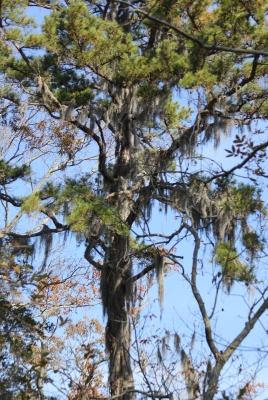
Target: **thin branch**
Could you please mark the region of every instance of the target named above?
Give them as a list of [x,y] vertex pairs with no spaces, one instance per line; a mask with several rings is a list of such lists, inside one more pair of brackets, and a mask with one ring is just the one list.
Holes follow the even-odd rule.
[[264,312],[268,309],[268,298],[266,299],[265,299],[263,303],[256,312],[253,317],[248,320],[245,325],[244,329],[243,329],[226,349],[221,356],[226,363],[233,353],[238,347],[244,339],[250,332],[254,327],[256,323],[260,318]]
[[28,7],[41,7],[45,9],[52,9],[52,6],[50,4],[46,4],[33,1],[30,1],[28,5]]
[[210,313],[209,319],[211,320],[214,314],[216,308],[218,296],[220,285],[222,281],[222,277],[217,284],[215,297],[214,302],[214,303],[211,314]]
[[103,141],[96,133],[86,126],[82,124],[78,121],[70,121],[70,122],[89,136],[93,138],[94,141],[98,144],[99,150],[99,170],[103,177],[112,183],[115,181],[111,174],[107,171],[106,160],[107,156],[106,151],[105,144]]
[[[149,237],[153,237],[153,236],[165,238],[169,239],[170,242],[176,235],[180,234],[184,227],[183,224],[181,227],[172,234],[171,235],[157,234],[159,233],[151,234],[153,233],[141,235],[136,235],[137,238]],[[182,256],[181,258],[183,258]]]
[[258,151],[263,149],[267,147],[268,145],[268,141],[265,142],[257,146],[254,146],[254,149],[243,161],[232,168],[228,170],[221,173],[215,175],[208,179],[203,181],[203,182],[207,184],[216,179],[223,176],[227,176],[233,173],[236,169],[240,169],[250,160],[255,156]]
[[205,327],[205,332],[207,343],[215,358],[217,359],[219,352],[216,346],[212,337],[212,333],[210,321],[209,317],[208,317],[204,302],[197,288],[196,283],[197,266],[198,258],[198,253],[200,246],[200,239],[194,227],[184,222],[184,227],[194,236],[195,242],[193,257],[192,270],[191,283],[192,291],[199,307],[203,320]]
[[70,228],[70,226],[68,225],[64,225],[59,222],[53,213],[44,209],[39,210],[44,214],[48,216],[51,221],[52,221],[56,228],[57,229],[60,231],[61,230],[65,230]]

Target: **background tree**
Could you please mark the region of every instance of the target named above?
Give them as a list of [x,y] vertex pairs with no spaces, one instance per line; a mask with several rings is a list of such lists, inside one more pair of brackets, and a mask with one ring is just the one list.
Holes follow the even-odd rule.
[[[60,151],[62,140],[60,130],[58,130],[58,137],[46,133],[46,120],[35,120],[35,114],[29,109],[27,114],[27,104],[15,105],[2,100],[1,152],[0,173],[2,216],[3,223],[0,230],[1,256],[0,272],[1,280],[1,396],[13,395],[17,398],[52,398],[44,393],[45,384],[54,380],[52,365],[60,364],[61,369],[64,365],[59,360],[59,350],[65,351],[65,342],[56,334],[67,321],[66,310],[73,310],[83,306],[87,307],[96,304],[96,299],[91,301],[94,288],[94,297],[97,296],[96,282],[97,274],[90,280],[90,274],[84,266],[73,266],[70,258],[63,267],[63,261],[57,260],[57,272],[56,277],[53,271],[56,261],[51,260],[47,263],[48,253],[52,252],[53,258],[59,250],[59,243],[53,246],[52,232],[66,232],[70,228],[59,223],[52,215],[48,216],[36,207],[39,201],[39,190],[45,187],[43,202],[47,200],[47,191],[52,190],[48,182],[51,177],[69,165],[76,168],[82,160],[91,159],[94,166],[94,155],[82,158],[81,152],[75,162],[69,160],[69,156]],[[74,367],[69,364],[69,369],[65,366],[65,382],[72,382],[71,371]],[[51,231],[46,224],[52,218],[55,223]],[[87,278],[85,286],[81,278],[85,274]],[[34,247],[32,237],[38,239]],[[34,256],[39,253],[37,263]],[[87,141],[80,137],[85,146]],[[80,348],[80,352],[84,355],[84,349]],[[75,151],[82,149],[80,144]],[[96,379],[93,373],[91,379]],[[63,284],[68,281],[69,286]]]
[[105,386],[101,366],[106,360],[103,350],[104,344],[104,334],[102,324],[95,318],[88,319],[87,315],[98,303],[99,271],[89,271],[87,265],[71,263],[71,256],[67,262],[58,258],[49,263],[51,270],[57,269],[57,276],[51,273],[41,280],[32,295],[31,307],[35,310],[34,318],[42,321],[42,325],[48,325],[52,327],[51,332],[43,336],[39,343],[35,347],[35,354],[34,361],[38,366],[42,362],[42,354],[47,353],[46,362],[43,366],[42,387],[48,382],[59,390],[67,397],[71,387],[70,398],[82,398],[88,395],[100,396]]
[[[20,208],[19,215],[36,212],[46,216],[46,223],[21,236],[28,239],[38,236],[46,237],[45,259],[48,255],[51,234],[72,229],[86,244],[85,259],[102,274],[100,286],[104,314],[107,315],[106,348],[109,355],[109,378],[111,395],[121,395],[126,399],[134,397],[133,363],[131,357],[131,307],[139,279],[156,271],[159,288],[159,298],[162,303],[165,265],[176,264],[191,290],[199,308],[208,349],[212,356],[207,372],[198,375],[183,347],[179,347],[188,395],[191,399],[200,395],[207,400],[216,395],[220,375],[227,362],[267,309],[266,284],[258,280],[252,261],[265,252],[264,229],[266,214],[260,191],[246,182],[236,183],[232,175],[242,168],[246,168],[246,178],[253,182],[265,177],[264,162],[268,142],[259,138],[260,130],[253,125],[254,142],[248,129],[238,134],[228,155],[241,158],[230,170],[215,162],[211,165],[202,163],[202,146],[212,142],[217,148],[222,137],[238,127],[248,127],[252,121],[265,120],[267,115],[266,76],[267,38],[265,1],[259,1],[257,5],[226,1],[218,2],[158,1],[143,1],[132,3],[108,1],[104,2],[76,1],[49,4],[30,2],[31,6],[50,8],[41,33],[32,32],[33,21],[24,14],[28,2],[16,1],[10,3],[3,0],[1,6],[1,57],[3,114],[5,129],[32,136],[30,116],[35,119],[34,125],[39,135],[44,131],[62,160],[56,169],[63,172],[60,182],[41,182],[32,194],[16,202],[13,195],[1,195],[6,204]],[[247,322],[238,335],[220,353],[213,332],[218,293],[221,289],[231,292],[234,281],[256,287],[258,296],[250,308]],[[212,279],[216,298],[205,306],[204,297],[197,281],[199,256],[203,236],[208,242],[217,271]],[[163,235],[152,233],[150,226],[154,203],[176,212],[178,223],[174,231]],[[193,259],[188,271],[180,262],[181,254],[171,251],[176,243],[190,237],[193,241]],[[86,153],[88,143],[98,154],[98,166],[94,172],[94,158]],[[2,231],[8,238],[17,233],[15,228],[16,219]],[[70,177],[68,167],[83,162],[79,175]],[[23,125],[9,116],[24,112],[27,119]],[[155,393],[154,386],[147,383],[147,394],[154,397],[171,395]],[[176,89],[180,102],[186,96],[190,106],[180,104],[175,97]],[[242,257],[246,251],[250,261]]]

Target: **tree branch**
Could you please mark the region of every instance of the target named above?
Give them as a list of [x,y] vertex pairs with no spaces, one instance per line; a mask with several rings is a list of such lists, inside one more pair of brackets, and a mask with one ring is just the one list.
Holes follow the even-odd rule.
[[214,180],[218,178],[223,176],[227,176],[233,173],[236,169],[240,169],[250,160],[255,156],[258,151],[263,149],[267,147],[268,145],[268,141],[254,147],[254,149],[243,161],[232,168],[228,170],[218,174],[214,175],[210,178],[206,179],[208,180],[202,181],[205,183],[209,183]]
[[0,199],[9,203],[16,207],[20,207],[22,203],[22,201],[16,200],[10,196],[4,193],[0,192]]
[[222,357],[226,363],[228,360],[244,339],[254,327],[256,323],[260,318],[264,312],[268,309],[268,297],[259,308],[252,318],[251,318],[246,322],[245,327],[237,336],[232,342],[226,349],[223,353]]
[[122,397],[127,394],[132,393],[138,393],[153,399],[157,398],[160,399],[169,398],[167,399],[173,400],[173,394],[171,393],[164,394],[157,392],[149,393],[151,392],[146,392],[135,389],[130,389],[132,390],[127,390],[117,395],[112,396],[107,398],[103,397],[87,396],[86,400],[87,399],[98,400],[112,400],[117,398]]
[[95,261],[90,255],[91,247],[89,246],[88,245],[85,251],[84,256],[88,262],[92,265],[97,269],[101,271],[102,269],[102,265]]
[[99,150],[99,170],[100,172],[103,176],[105,178],[112,183],[114,182],[114,179],[111,174],[108,173],[106,166],[106,158],[107,156],[106,151],[105,144],[101,138],[89,128],[78,121],[70,121],[70,122],[85,133],[92,137],[94,141],[98,144]]
[[127,279],[126,282],[126,283],[130,281],[133,283],[154,269],[155,269],[155,263],[153,263],[151,264],[142,270],[141,272],[134,276]]
[[129,7],[132,7],[132,12],[144,15],[149,19],[160,24],[165,26],[173,30],[177,33],[189,40],[193,42],[198,44],[200,47],[210,51],[217,51],[234,53],[239,54],[245,54],[263,56],[268,56],[268,52],[263,50],[246,49],[229,47],[228,46],[210,45],[206,44],[196,37],[185,32],[174,25],[173,24],[159,18],[153,16],[148,13],[140,8],[134,8],[134,6],[126,1],[120,0],[111,0],[117,3],[119,2]]
[[195,240],[195,244],[193,256],[192,272],[191,283],[192,291],[199,307],[204,322],[205,328],[205,332],[207,343],[215,358],[217,360],[219,352],[216,346],[212,337],[212,333],[210,321],[206,311],[205,305],[203,300],[197,288],[196,283],[197,265],[198,257],[198,253],[200,246],[200,240],[198,235],[194,227],[184,222],[184,227],[193,235]]

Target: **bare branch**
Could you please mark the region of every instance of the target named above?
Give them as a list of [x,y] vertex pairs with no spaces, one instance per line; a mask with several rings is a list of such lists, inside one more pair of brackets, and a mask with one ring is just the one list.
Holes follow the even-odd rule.
[[256,154],[259,150],[265,149],[268,145],[268,141],[254,147],[254,149],[243,161],[232,168],[228,170],[218,174],[213,175],[212,177],[205,180],[204,183],[208,183],[218,178],[223,176],[227,176],[233,173],[235,170],[240,169],[250,161]]
[[197,264],[198,258],[198,253],[200,246],[200,239],[194,227],[184,222],[184,225],[187,230],[193,234],[195,241],[193,256],[192,270],[191,285],[194,296],[198,304],[205,326],[205,331],[207,343],[213,354],[216,360],[217,359],[219,352],[216,346],[212,337],[212,331],[209,317],[208,317],[204,302],[197,288],[196,283]]
[[226,349],[223,353],[222,357],[225,362],[230,358],[233,353],[247,336],[254,327],[256,323],[260,318],[264,312],[268,309],[268,299],[267,297],[262,304],[256,312],[253,317],[248,320],[245,325],[244,329],[243,329]]

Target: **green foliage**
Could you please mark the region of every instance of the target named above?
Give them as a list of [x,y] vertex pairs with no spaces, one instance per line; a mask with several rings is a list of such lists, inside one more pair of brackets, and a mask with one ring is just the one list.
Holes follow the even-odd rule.
[[[129,54],[124,53],[120,63],[119,68],[114,77],[116,81],[123,82],[127,85],[142,83],[143,88],[140,93],[144,99],[149,100],[149,87],[156,95],[158,92],[157,85],[154,85],[153,82],[159,83],[160,81],[164,82],[173,77],[174,81],[174,85],[178,81],[178,77],[183,73],[188,66],[187,57],[178,53],[177,51],[177,41],[168,40],[164,40],[156,51],[149,51],[140,56],[138,53],[136,47],[129,48]],[[146,92],[148,97],[144,96]]]
[[31,171],[29,166],[23,165],[19,167],[13,167],[11,166],[3,160],[0,160],[0,185],[6,185],[11,183],[17,180],[18,179],[27,179],[29,176]]
[[164,110],[164,117],[165,121],[169,128],[173,128],[178,126],[182,124],[182,121],[187,121],[189,122],[192,110],[183,106],[181,108],[177,101],[173,102],[171,98],[168,98],[170,99],[166,102],[163,112]]
[[85,78],[83,74],[78,73],[71,68],[65,67],[58,65],[59,58],[57,55],[48,53],[40,61],[43,70],[47,77],[50,88],[57,99],[63,104],[68,104],[74,98],[76,106],[84,105],[91,100],[93,95],[89,80]]
[[235,179],[234,180],[232,175],[227,175],[229,176],[226,176],[219,178],[215,180],[215,186],[216,188],[215,193],[220,192],[225,192],[229,189],[228,188],[233,186],[237,183]]
[[71,214],[66,218],[67,221],[70,225],[72,230],[76,232],[84,232],[89,228],[91,219],[94,214],[98,216],[103,224],[113,231],[117,233],[125,236],[129,236],[129,230],[126,224],[121,220],[119,212],[116,208],[107,203],[104,198],[100,197],[96,197],[90,193],[86,193],[77,195],[73,202]]
[[69,6],[58,10],[54,10],[46,20],[43,30],[44,36],[44,44],[49,51],[59,54],[60,56],[68,57],[70,61],[74,59],[77,66],[87,65],[93,63],[98,63],[103,73],[109,73],[109,63],[119,56],[122,56],[131,50],[132,46],[129,39],[125,38],[125,43],[121,43],[124,35],[123,30],[114,22],[98,18],[89,12],[88,8],[83,1],[71,1]]
[[[4,21],[9,21],[9,25],[15,25],[24,27],[29,27],[36,26],[35,21],[33,18],[29,18],[26,14],[26,9],[28,5],[28,1],[26,0],[15,0],[11,2],[7,0],[3,0],[1,6],[1,16]],[[8,34],[10,31],[10,29],[8,29]]]
[[263,203],[260,199],[259,194],[255,186],[247,185],[240,183],[236,188],[232,188],[231,193],[231,207],[237,211],[248,213],[250,214],[256,212],[257,210],[265,212],[263,205]]
[[6,45],[4,41],[1,41],[0,44],[0,60],[2,60],[9,57],[10,56],[12,52],[11,53],[11,48],[7,45]]
[[212,88],[217,82],[217,76],[212,74],[208,65],[206,64],[203,68],[193,72],[187,72],[180,81],[180,83],[183,87],[188,88],[196,88],[200,86],[201,85],[208,88]]
[[61,190],[59,197],[61,201],[68,201],[73,200],[76,196],[89,197],[93,196],[91,189],[91,186],[87,180],[88,179],[81,177],[83,178],[71,179],[67,179],[64,186]]
[[132,237],[130,237],[130,244],[132,249],[132,253],[134,257],[138,257],[136,258],[141,260],[145,259],[150,261],[154,261],[155,257],[157,256],[158,252],[154,245],[147,245],[143,242],[140,243],[137,239],[135,239]]
[[0,370],[1,374],[0,383],[1,390],[6,392],[10,390],[17,394],[21,390],[29,390],[31,387],[31,380],[38,380],[38,371],[32,371],[29,374],[31,360],[33,355],[32,348],[35,342],[35,339],[38,338],[41,332],[39,324],[33,319],[30,311],[25,307],[19,304],[15,305],[5,299],[0,298],[0,326],[1,330],[0,337]]
[[44,187],[40,190],[39,195],[42,200],[48,199],[51,198],[58,198],[60,191],[60,185],[55,185],[51,182],[47,182]]
[[[26,13],[28,2],[24,0],[15,0],[11,2],[7,0],[3,0],[1,3],[1,24],[4,29],[4,33],[1,38],[0,53],[0,71],[8,77],[16,80],[29,82],[29,79],[32,75],[31,70],[25,61],[18,60],[18,58],[13,56],[12,47],[9,43],[15,42],[19,46],[27,40],[28,32],[31,28],[36,26],[34,18],[29,18]],[[9,92],[14,99],[17,95],[16,90],[11,89],[11,86],[4,89],[5,83],[1,88],[1,92]],[[28,84],[24,85],[28,87]]]
[[179,76],[188,66],[187,57],[177,52],[177,40],[164,40],[156,51],[149,50],[144,54],[140,56],[138,47],[131,35],[127,33],[115,22],[101,19],[90,13],[85,3],[81,1],[69,2],[69,7],[53,11],[44,24],[42,37],[43,45],[53,56],[57,54],[58,62],[63,57],[73,63],[79,68],[89,65],[103,75],[124,86],[142,82],[139,94],[146,101],[160,90],[155,83],[151,85],[152,81],[163,82],[171,77]]
[[[92,192],[90,184],[83,178],[76,180],[67,180],[65,185],[58,194],[55,204],[56,209],[60,205],[66,202],[70,204],[70,210],[66,218],[67,223],[70,224],[72,231],[81,233],[86,231],[90,225],[93,215],[98,216],[101,222],[114,232],[121,234],[125,236],[129,236],[129,230],[126,224],[121,219],[119,210],[108,202],[101,196],[97,196]],[[54,188],[52,184],[49,184],[50,192],[57,194],[57,189]],[[45,193],[48,190],[44,188],[41,193]]]
[[[10,85],[6,84],[0,86],[0,94],[1,98],[6,98],[10,100],[10,101],[14,101],[14,102],[18,101],[19,95],[18,97],[18,93],[15,92]],[[0,66],[0,70],[2,73],[1,68],[1,64]],[[5,115],[1,115],[1,117],[2,117],[7,114],[3,114]],[[6,69],[5,67],[4,69]]]
[[39,192],[37,193],[32,194],[26,198],[23,199],[23,202],[21,206],[21,209],[28,213],[31,213],[39,210],[40,208],[40,201],[41,201],[40,197],[40,193]]
[[255,279],[254,266],[250,266],[245,264],[244,262],[240,261],[239,256],[235,248],[231,242],[219,242],[213,252],[215,263],[219,265],[221,268],[223,276],[233,281],[237,281],[244,282],[248,284],[253,282]]
[[146,82],[144,82],[144,83],[140,85],[136,93],[143,101],[147,101],[153,98],[162,93],[163,93],[163,89],[160,88],[156,85]]
[[248,250],[254,254],[259,250],[263,250],[263,244],[260,239],[260,235],[253,231],[249,232],[244,232],[242,237],[242,241],[247,250]]
[[230,209],[240,214],[244,214],[248,215],[253,214],[257,211],[262,211],[260,212],[266,213],[266,211],[260,196],[260,192],[255,186],[249,185],[242,183],[227,189],[227,193],[228,193],[226,201],[223,201],[222,204],[226,210]]

